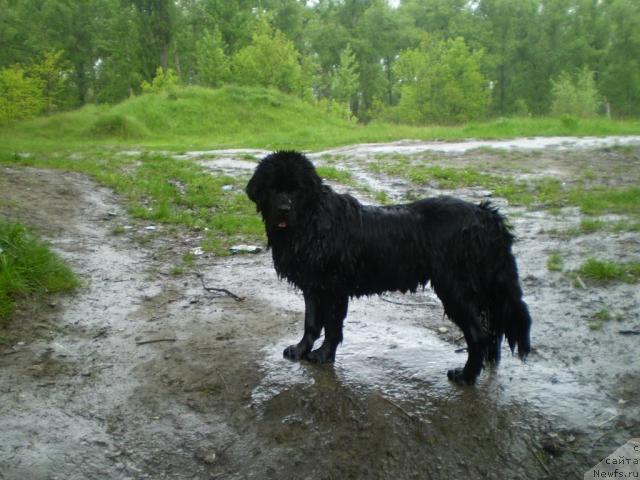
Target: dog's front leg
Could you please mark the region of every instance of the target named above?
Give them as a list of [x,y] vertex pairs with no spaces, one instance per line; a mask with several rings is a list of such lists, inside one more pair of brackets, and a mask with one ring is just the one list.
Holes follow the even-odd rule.
[[289,346],[283,351],[283,357],[293,361],[298,361],[305,357],[311,350],[315,341],[317,340],[323,327],[323,318],[319,311],[319,302],[316,296],[308,292],[304,292],[305,308],[305,319],[304,334],[301,340],[298,344]]
[[323,343],[319,348],[307,354],[306,359],[312,362],[321,363],[331,363],[335,361],[335,356],[337,347],[342,341],[343,337],[342,332],[344,320],[347,314],[348,306],[348,296],[340,294],[337,294],[324,297],[319,306],[319,312],[322,317],[324,322],[325,336]]

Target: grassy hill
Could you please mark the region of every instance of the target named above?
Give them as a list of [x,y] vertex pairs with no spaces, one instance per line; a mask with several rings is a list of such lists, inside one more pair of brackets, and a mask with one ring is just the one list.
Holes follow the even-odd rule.
[[186,87],[167,92],[134,97],[116,105],[88,105],[78,110],[30,120],[0,130],[0,151],[38,151],[91,148],[105,146],[137,146],[175,150],[190,149],[240,147],[317,149],[360,142],[377,142],[403,139],[446,140],[465,138],[502,138],[541,135],[599,135],[640,133],[640,121],[614,121],[602,119],[557,119],[545,118],[499,119],[487,122],[447,127],[438,126],[415,127],[374,122],[365,126],[356,124],[329,113],[317,106],[277,91],[259,88],[227,86],[216,90],[197,87]]
[[72,147],[90,143],[94,145],[125,144],[175,149],[186,148],[219,148],[233,146],[260,147],[284,147],[298,145],[323,145],[357,132],[362,129],[353,123],[327,113],[312,104],[274,90],[228,86],[217,90],[195,87],[187,87],[168,92],[138,96],[113,106],[103,105],[89,105],[75,111],[34,119],[0,130],[0,140],[6,147],[13,146],[18,149],[37,150],[67,146]]

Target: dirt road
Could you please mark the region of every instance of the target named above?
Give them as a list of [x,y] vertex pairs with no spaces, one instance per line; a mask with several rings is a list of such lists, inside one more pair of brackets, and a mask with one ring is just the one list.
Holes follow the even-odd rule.
[[[21,219],[47,238],[82,278],[84,286],[77,295],[52,299],[48,305],[24,305],[15,322],[16,340],[0,351],[0,479],[268,479],[581,478],[584,472],[640,431],[640,365],[637,336],[620,335],[621,330],[640,330],[640,295],[637,286],[622,284],[576,288],[566,276],[546,269],[549,252],[562,248],[568,269],[576,266],[588,255],[640,260],[640,233],[598,233],[565,238],[547,232],[579,224],[578,211],[568,208],[557,214],[513,208],[494,199],[511,218],[518,240],[515,250],[534,323],[532,334],[534,351],[525,365],[506,354],[499,368],[484,372],[475,388],[463,388],[447,382],[446,370],[465,361],[458,335],[431,291],[352,301],[335,367],[283,361],[281,351],[301,334],[303,303],[300,294],[275,277],[269,253],[222,258],[200,255],[195,265],[206,286],[228,289],[245,300],[207,291],[193,271],[177,277],[169,273],[177,258],[199,244],[197,234],[177,236],[162,227],[130,223],[118,198],[81,175],[31,169],[1,168],[0,173],[0,213]],[[527,172],[541,168],[571,180],[582,160],[609,171],[612,184],[628,181],[629,171],[640,172],[639,151],[573,150],[546,149],[531,155],[513,150],[504,155],[469,153],[440,154],[447,164],[478,164]],[[412,185],[372,174],[362,166],[364,152],[314,154],[320,164],[333,156],[333,164],[351,170],[359,182],[368,182],[399,199]],[[207,167],[247,176],[252,163],[227,151],[224,156],[200,154]],[[615,309],[621,318],[592,331],[588,322],[604,306]],[[475,201],[489,194],[478,188],[452,192]],[[132,224],[122,235],[113,235],[114,226]],[[427,186],[417,194],[439,193]]]

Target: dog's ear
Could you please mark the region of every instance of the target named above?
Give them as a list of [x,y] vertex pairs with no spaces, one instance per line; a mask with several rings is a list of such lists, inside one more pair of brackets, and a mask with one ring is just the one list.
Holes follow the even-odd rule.
[[261,193],[265,188],[263,175],[259,175],[256,168],[256,171],[248,183],[245,190],[248,198],[256,204],[257,210],[259,213],[261,209],[261,200],[260,202]]

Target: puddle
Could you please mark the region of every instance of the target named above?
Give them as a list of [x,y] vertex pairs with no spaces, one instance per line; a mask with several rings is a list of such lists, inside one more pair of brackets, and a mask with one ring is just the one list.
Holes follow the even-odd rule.
[[[556,214],[515,208],[492,198],[510,218],[518,240],[514,247],[525,295],[533,317],[532,354],[525,364],[510,355],[505,346],[500,367],[483,371],[475,388],[453,386],[446,378],[447,369],[462,365],[467,357],[454,325],[443,317],[442,307],[431,291],[352,300],[335,366],[288,362],[281,351],[302,335],[304,307],[301,294],[276,277],[269,252],[221,259],[200,255],[196,263],[206,285],[227,289],[246,299],[242,302],[205,291],[195,273],[176,278],[165,274],[193,245],[160,229],[136,244],[133,232],[114,237],[108,232],[127,217],[114,196],[83,177],[57,172],[10,169],[0,171],[0,190],[11,193],[12,205],[25,205],[21,214],[29,224],[42,225],[55,247],[86,280],[86,288],[43,317],[58,327],[49,337],[30,340],[16,351],[0,352],[0,479],[166,478],[213,479],[448,478],[581,478],[584,472],[637,433],[640,423],[640,367],[636,336],[619,335],[619,329],[640,329],[640,289],[633,285],[574,287],[568,278],[545,267],[550,251],[561,251],[567,268],[575,268],[588,255],[639,261],[640,239],[637,232],[615,233],[600,232],[564,239],[548,232],[580,224],[578,209],[563,209]],[[406,195],[436,195],[445,192],[370,173],[358,157],[387,152],[407,154],[429,148],[454,148],[456,153],[483,147],[498,148],[582,149],[640,143],[640,137],[597,139],[551,139],[520,139],[506,142],[412,143],[349,147],[311,155],[318,163],[335,154],[335,166],[350,170],[357,182],[385,192],[392,201],[402,201]],[[266,152],[252,149],[193,153],[209,169],[244,176]],[[593,330],[588,326],[595,312],[605,307],[622,316]],[[566,172],[562,156],[544,153],[530,160]],[[480,188],[448,192],[476,202],[491,193]],[[609,169],[601,151],[585,150],[590,161]],[[472,153],[447,156],[447,164],[476,158]],[[349,186],[338,187],[363,198]],[[620,157],[623,166],[636,158]],[[165,341],[138,345],[147,339]]]
[[591,149],[628,145],[640,145],[640,136],[611,136],[607,137],[545,137],[519,138],[507,140],[473,140],[446,142],[419,142],[405,141],[383,144],[363,144],[338,148],[324,151],[316,155],[334,155],[368,156],[379,154],[391,154],[408,155],[426,152],[463,153],[473,150],[484,148],[495,149],[520,150],[558,149],[562,150]]
[[[457,346],[438,338],[436,334],[424,327],[416,327],[394,317],[392,311],[378,300],[372,298],[365,307],[362,300],[355,301],[347,318],[344,333],[345,339],[339,350],[334,367],[292,362],[283,359],[282,352],[287,345],[297,342],[298,337],[288,337],[264,349],[265,358],[261,366],[265,374],[260,384],[252,393],[252,401],[259,409],[282,392],[295,387],[313,385],[319,372],[330,370],[336,384],[365,395],[375,392],[395,401],[412,404],[408,412],[418,418],[429,417],[443,400],[460,394],[461,388],[448,381],[445,374],[448,369],[463,365],[466,359],[463,341]],[[533,354],[525,364],[511,354],[507,347],[503,344],[503,358],[498,368],[488,368],[482,374],[476,386],[478,397],[491,404],[527,410],[523,415],[544,416],[557,422],[567,429],[578,429],[584,427],[584,417],[603,420],[605,416],[617,413],[604,392],[576,377],[571,371],[560,368]],[[426,315],[433,314],[433,307],[420,307]],[[416,309],[410,317],[419,317],[422,311]]]
[[253,171],[258,163],[250,161],[228,158],[219,158],[221,159],[208,160],[204,160],[199,162],[202,166],[210,170],[246,170]]

